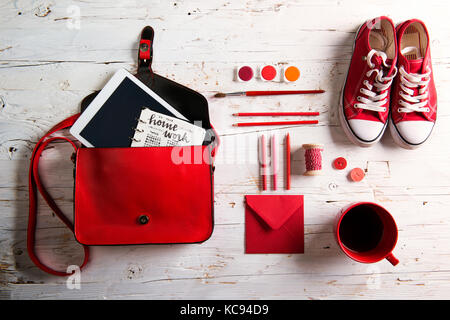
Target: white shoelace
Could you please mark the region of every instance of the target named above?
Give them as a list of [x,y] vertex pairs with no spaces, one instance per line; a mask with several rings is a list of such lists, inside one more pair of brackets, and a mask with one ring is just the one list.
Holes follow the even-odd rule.
[[[428,86],[430,79],[431,70],[427,66],[427,71],[425,74],[411,73],[407,73],[402,65],[399,70],[401,76],[400,79],[400,88],[403,90],[398,93],[404,99],[399,101],[399,104],[404,108],[398,108],[398,112],[410,113],[411,112],[428,112],[431,110],[426,106],[428,102],[427,100],[428,96]],[[419,95],[414,96],[414,88],[418,88]]]
[[381,57],[383,64],[386,68],[392,67],[386,63],[387,55],[383,52],[372,49],[368,54],[366,58],[367,63],[371,69],[366,74],[367,77],[370,77],[372,73],[376,73],[375,81],[372,86],[368,80],[364,80],[363,85],[367,88],[360,88],[360,92],[368,97],[357,96],[357,101],[360,102],[354,105],[355,108],[359,108],[379,112],[386,112],[386,107],[381,107],[387,102],[387,98],[388,92],[380,93],[380,92],[384,91],[390,87],[392,83],[393,79],[397,73],[397,69],[398,68],[394,67],[394,72],[392,76],[386,77],[383,76],[383,70],[375,69],[375,65],[371,61],[373,55],[377,55]]

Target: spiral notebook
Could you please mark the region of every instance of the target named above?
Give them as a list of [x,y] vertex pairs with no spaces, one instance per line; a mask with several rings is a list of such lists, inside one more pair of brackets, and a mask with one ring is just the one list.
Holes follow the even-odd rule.
[[140,115],[132,140],[131,147],[142,147],[165,146],[191,146],[202,145],[206,134],[206,130],[198,126],[171,116],[156,112],[148,108],[143,108]]

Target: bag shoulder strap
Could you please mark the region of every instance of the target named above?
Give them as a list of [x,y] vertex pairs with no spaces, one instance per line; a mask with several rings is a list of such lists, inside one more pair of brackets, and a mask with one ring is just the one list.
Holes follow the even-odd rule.
[[[72,126],[80,114],[76,114],[60,122],[46,133],[37,143],[32,153],[29,170],[29,214],[27,234],[27,247],[28,253],[31,259],[37,267],[46,272],[58,276],[67,276],[71,274],[64,271],[58,271],[51,268],[44,264],[37,256],[35,250],[35,240],[37,213],[37,190],[40,193],[48,205],[63,223],[74,233],[74,227],[72,223],[64,214],[47,191],[40,179],[38,167],[40,157],[46,146],[56,140],[62,140],[70,143],[76,152],[78,148],[77,145],[70,139],[63,137],[48,137],[53,133]],[[84,254],[84,260],[80,268],[81,269],[87,264],[89,257],[89,248],[83,244]]]

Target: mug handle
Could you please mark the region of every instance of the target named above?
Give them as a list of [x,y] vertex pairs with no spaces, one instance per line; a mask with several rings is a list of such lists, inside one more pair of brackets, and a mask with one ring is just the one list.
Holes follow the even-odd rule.
[[399,262],[399,260],[391,253],[389,253],[387,257],[386,255],[386,259],[394,266],[396,266]]

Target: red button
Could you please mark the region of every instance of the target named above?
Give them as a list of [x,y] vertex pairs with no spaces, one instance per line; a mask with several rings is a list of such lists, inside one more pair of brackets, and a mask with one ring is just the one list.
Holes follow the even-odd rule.
[[363,170],[360,168],[355,168],[351,170],[350,175],[351,179],[355,182],[359,182],[360,181],[364,178],[365,174]]
[[347,162],[345,158],[341,157],[337,158],[336,158],[333,163],[335,168],[339,170],[345,169],[347,165]]

